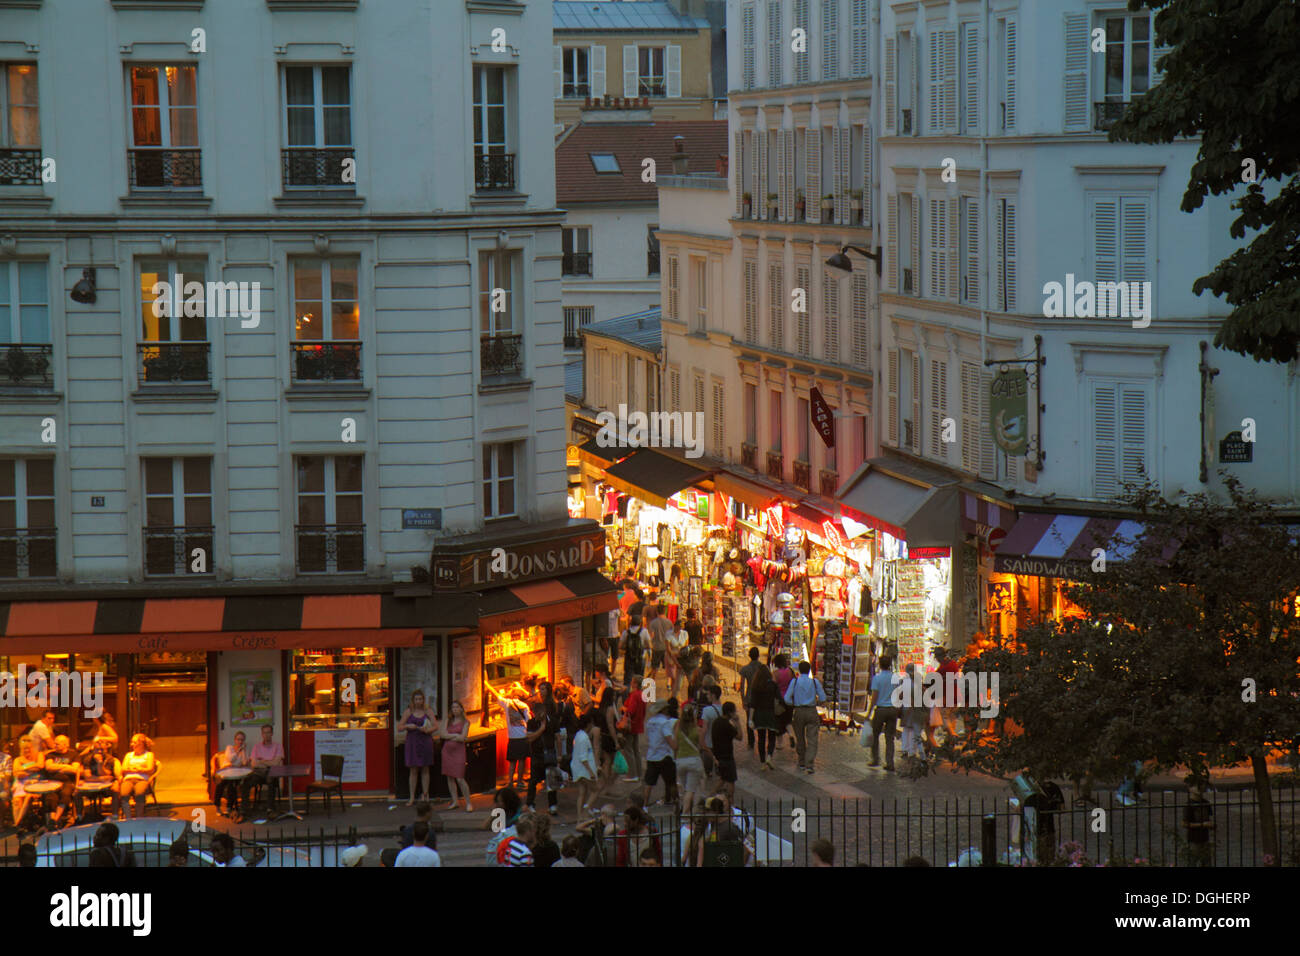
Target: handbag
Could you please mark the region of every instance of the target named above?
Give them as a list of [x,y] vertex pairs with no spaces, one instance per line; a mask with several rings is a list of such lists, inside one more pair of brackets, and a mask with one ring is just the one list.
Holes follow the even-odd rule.
[[628,772],[628,766],[625,758],[621,751],[617,751],[615,755],[612,766],[615,775],[626,775]]

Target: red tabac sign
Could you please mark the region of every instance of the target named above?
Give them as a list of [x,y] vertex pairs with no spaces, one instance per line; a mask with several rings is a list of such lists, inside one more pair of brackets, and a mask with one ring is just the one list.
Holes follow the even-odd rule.
[[833,412],[816,386],[810,389],[810,409],[812,424],[828,448],[834,447],[835,443]]

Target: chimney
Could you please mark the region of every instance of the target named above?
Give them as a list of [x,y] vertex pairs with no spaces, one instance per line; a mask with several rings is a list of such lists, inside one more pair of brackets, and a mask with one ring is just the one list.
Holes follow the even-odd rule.
[[674,149],[672,159],[674,175],[683,176],[688,174],[688,163],[689,157],[684,153],[685,145],[685,137],[679,134],[673,137],[673,145]]

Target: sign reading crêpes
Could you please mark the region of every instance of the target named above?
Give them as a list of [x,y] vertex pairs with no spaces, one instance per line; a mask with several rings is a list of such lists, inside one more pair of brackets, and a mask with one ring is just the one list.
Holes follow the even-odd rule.
[[499,547],[460,551],[450,549],[434,552],[432,559],[432,579],[435,590],[469,590],[510,585],[601,568],[605,558],[605,533],[603,529],[537,542],[529,542]]

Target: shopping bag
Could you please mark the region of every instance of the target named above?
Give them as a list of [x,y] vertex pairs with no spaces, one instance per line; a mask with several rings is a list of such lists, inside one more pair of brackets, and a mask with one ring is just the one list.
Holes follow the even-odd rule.
[[621,751],[616,753],[613,762],[613,770],[616,775],[626,775],[628,771],[628,766],[625,757]]
[[871,737],[870,722],[864,722],[861,729],[859,737],[859,744],[861,748],[870,750],[871,746]]

